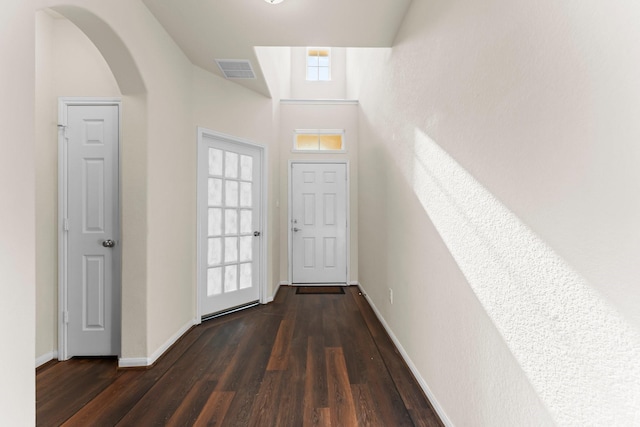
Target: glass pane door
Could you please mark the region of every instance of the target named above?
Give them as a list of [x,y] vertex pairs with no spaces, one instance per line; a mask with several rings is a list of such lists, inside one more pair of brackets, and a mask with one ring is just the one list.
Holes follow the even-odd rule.
[[256,148],[228,143],[216,143],[212,140],[206,151],[206,196],[207,200],[206,209],[206,248],[202,248],[206,254],[206,290],[201,307],[201,313],[205,315],[235,307],[259,299],[258,276],[259,235],[254,237],[254,232],[259,231],[260,173],[260,154]]

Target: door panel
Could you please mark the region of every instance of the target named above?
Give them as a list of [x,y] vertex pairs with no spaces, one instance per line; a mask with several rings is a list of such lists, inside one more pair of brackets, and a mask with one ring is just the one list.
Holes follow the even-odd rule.
[[345,164],[314,164],[294,163],[292,167],[292,213],[292,282],[297,284],[346,283],[347,267],[346,245],[347,241],[347,214],[346,191],[347,180]]
[[260,232],[261,205],[261,154],[259,149],[251,146],[223,141],[204,134],[199,152],[200,171],[207,176],[200,176],[200,182],[206,182],[206,188],[201,188],[199,197],[207,200],[206,205],[201,204],[201,231],[200,266],[200,313],[205,316],[259,300],[260,242],[260,235],[255,236],[254,232]]
[[66,162],[67,174],[66,193],[67,199],[66,216],[68,220],[67,243],[67,292],[66,309],[68,318],[67,329],[66,357],[118,355],[120,350],[119,282],[116,270],[120,246],[108,247],[102,246],[105,240],[119,241],[118,211],[118,169],[119,107],[115,105],[68,105],[67,110],[67,150]]

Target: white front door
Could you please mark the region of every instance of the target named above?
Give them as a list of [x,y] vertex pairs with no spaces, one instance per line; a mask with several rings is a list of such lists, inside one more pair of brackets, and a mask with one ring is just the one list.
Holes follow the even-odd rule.
[[291,173],[292,200],[291,205],[292,259],[292,283],[301,284],[346,283],[347,279],[347,202],[346,198],[347,178],[346,163],[293,163]]
[[257,302],[260,297],[261,257],[260,258],[262,189],[262,153],[260,148],[202,131],[198,150],[199,198],[199,311],[202,317]]
[[61,322],[66,345],[62,357],[120,355],[120,343],[119,222],[119,181],[118,168],[119,132],[119,104],[103,105],[60,104],[64,128],[61,160],[63,193],[60,222],[63,234],[63,257],[66,261],[66,268],[63,264],[63,288]]

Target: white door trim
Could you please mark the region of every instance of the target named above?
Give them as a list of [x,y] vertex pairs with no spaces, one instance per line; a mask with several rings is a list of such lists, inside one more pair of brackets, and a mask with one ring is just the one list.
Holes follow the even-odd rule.
[[288,284],[292,286],[293,280],[293,268],[292,243],[293,239],[292,226],[292,211],[293,207],[292,198],[292,166],[295,164],[344,164],[346,167],[346,211],[347,226],[346,233],[346,284],[350,285],[350,222],[350,169],[349,160],[289,160],[288,165],[288,216],[287,220],[288,238]]
[[[249,146],[259,150],[262,167],[262,183],[260,207],[261,213],[259,221],[261,236],[259,248],[260,269],[259,278],[259,300],[262,305],[268,303],[267,286],[267,276],[268,254],[267,248],[268,234],[268,205],[268,168],[267,161],[268,147],[248,140],[215,131],[202,127],[197,127],[197,159],[199,159],[201,147],[205,136],[224,142]],[[202,263],[203,255],[203,239],[206,234],[206,221],[202,214],[207,204],[207,200],[199,196],[203,188],[207,186],[206,176],[203,172],[201,162],[198,161],[197,172],[197,259],[197,267],[196,318],[195,323],[200,325],[202,316],[200,302],[203,297],[202,290],[206,279]]]
[[[88,97],[59,97],[58,102],[58,225],[58,341],[58,350],[57,354],[58,360],[68,360],[67,346],[68,342],[67,324],[65,316],[67,311],[68,267],[68,235],[65,231],[65,220],[68,216],[67,208],[68,200],[68,189],[67,138],[66,129],[68,124],[67,109],[71,106],[118,106],[118,198],[115,202],[118,204],[116,220],[118,232],[117,240],[121,242],[121,181],[120,177],[121,153],[120,147],[122,128],[121,102],[120,98]],[[114,254],[115,283],[113,287],[118,287],[118,292],[121,296],[121,250]],[[116,303],[120,305],[118,309],[121,319],[121,299]]]

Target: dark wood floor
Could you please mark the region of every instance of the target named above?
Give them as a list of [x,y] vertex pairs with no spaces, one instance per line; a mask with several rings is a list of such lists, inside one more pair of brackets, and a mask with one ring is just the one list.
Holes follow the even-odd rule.
[[52,362],[37,370],[37,426],[182,426],[199,425],[250,426],[436,426],[442,425],[367,302],[356,287],[350,287],[341,295],[295,294],[295,288],[282,287],[274,302],[205,322],[191,330],[150,369],[117,369],[116,360],[75,359],[65,362]]

